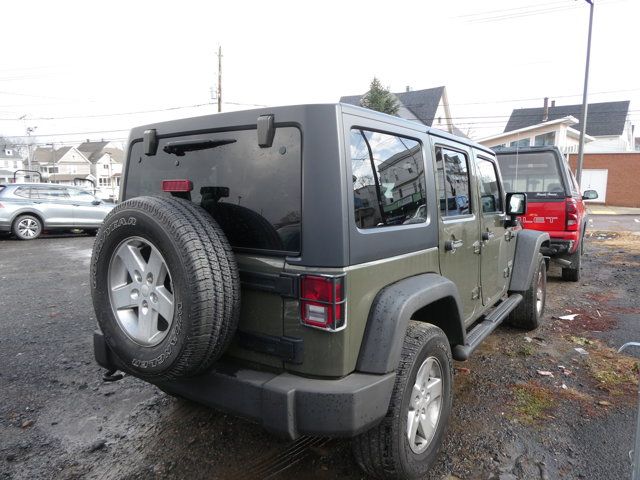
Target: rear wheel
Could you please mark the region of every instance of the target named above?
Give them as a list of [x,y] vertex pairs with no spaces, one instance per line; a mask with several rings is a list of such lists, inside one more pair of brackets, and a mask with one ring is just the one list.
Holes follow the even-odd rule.
[[379,425],[353,439],[353,452],[358,463],[369,475],[380,478],[416,478],[424,476],[432,465],[444,436],[452,405],[452,360],[449,343],[443,331],[433,325],[410,321],[404,342],[388,413]]
[[546,287],[547,281],[545,260],[542,254],[538,254],[537,266],[534,272],[531,284],[528,290],[523,293],[523,299],[521,302],[508,317],[507,323],[515,327],[527,330],[535,330],[539,325],[543,315],[546,302]]
[[571,267],[562,268],[562,279],[568,281],[576,282],[580,280],[581,268],[582,246],[580,246],[575,253],[570,256],[569,259],[572,263]]
[[36,217],[32,215],[21,215],[14,221],[12,230],[14,235],[21,240],[32,240],[38,238],[42,232],[42,222]]

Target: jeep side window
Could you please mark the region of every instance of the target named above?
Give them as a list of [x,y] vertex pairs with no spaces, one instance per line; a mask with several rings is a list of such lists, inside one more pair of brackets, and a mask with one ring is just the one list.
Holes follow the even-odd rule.
[[466,154],[456,151],[441,147],[436,147],[437,180],[439,189],[439,199],[441,215],[450,217],[469,214],[472,212],[470,203],[469,174],[468,159]]
[[355,218],[357,226],[363,229],[405,224],[425,223],[427,217],[416,215],[427,210],[419,208],[425,204],[425,187],[424,164],[421,145],[417,140],[390,134],[354,128],[350,132],[350,149],[352,172]]
[[482,158],[478,158],[477,163],[479,179],[482,210],[483,213],[490,213],[502,211],[502,201],[495,166],[492,162]]

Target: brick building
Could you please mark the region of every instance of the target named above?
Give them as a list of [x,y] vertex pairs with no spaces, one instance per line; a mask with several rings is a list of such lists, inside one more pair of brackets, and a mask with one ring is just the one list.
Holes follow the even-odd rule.
[[[596,202],[613,206],[636,207],[640,208],[640,152],[622,152],[620,153],[585,153],[581,186],[582,190],[589,189],[595,189],[598,193],[600,198]],[[576,172],[577,160],[577,155],[571,154],[569,160],[572,170]]]

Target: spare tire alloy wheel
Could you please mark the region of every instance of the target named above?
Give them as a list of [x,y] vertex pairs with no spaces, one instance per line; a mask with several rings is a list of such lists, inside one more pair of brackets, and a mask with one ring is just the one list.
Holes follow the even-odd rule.
[[194,376],[207,371],[224,352],[235,334],[239,319],[240,303],[240,286],[238,270],[232,250],[224,234],[213,218],[203,209],[187,200],[169,197],[136,197],[120,204],[107,215],[95,241],[91,265],[91,291],[97,320],[116,367],[152,382],[159,383],[180,377]]
[[22,215],[15,220],[13,228],[14,233],[20,240],[30,240],[38,238],[42,232],[42,225],[39,219],[31,215]]
[[151,242],[140,237],[131,237],[123,241],[115,250],[112,256],[108,271],[110,300],[114,314],[120,327],[133,341],[143,346],[154,346],[160,343],[166,336],[172,323],[174,314],[174,298],[170,272],[164,259],[156,247]]

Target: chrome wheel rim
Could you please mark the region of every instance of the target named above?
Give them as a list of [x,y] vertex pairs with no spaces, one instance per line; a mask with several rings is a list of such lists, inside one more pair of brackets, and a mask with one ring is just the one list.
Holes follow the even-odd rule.
[[40,228],[38,222],[32,218],[24,218],[18,223],[17,228],[19,235],[25,238],[33,238],[37,236],[39,232]]
[[140,237],[130,237],[121,242],[115,250],[111,258],[108,270],[108,280],[110,304],[119,326],[130,339],[141,346],[151,347],[159,344],[168,334],[174,315],[174,293],[171,275],[166,262],[156,246],[147,240]]
[[443,404],[442,398],[443,378],[441,365],[435,357],[428,357],[419,368],[412,390],[409,404],[407,422],[407,436],[411,450],[417,454],[423,453],[431,442],[436,432],[440,418]]
[[538,272],[538,276],[536,284],[536,310],[539,317],[541,315],[544,304],[545,288],[545,277],[541,268]]

